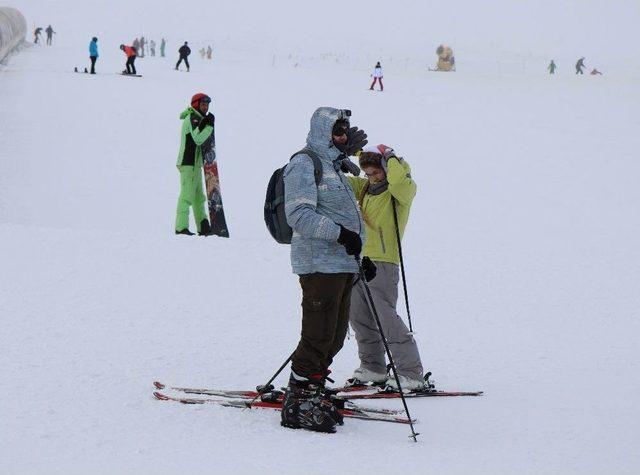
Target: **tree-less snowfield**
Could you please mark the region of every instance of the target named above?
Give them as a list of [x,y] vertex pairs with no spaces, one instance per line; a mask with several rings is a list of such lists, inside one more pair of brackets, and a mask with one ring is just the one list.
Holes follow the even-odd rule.
[[[633,474],[640,470],[639,348],[640,322],[640,160],[640,63],[633,31],[640,17],[637,3],[600,1],[484,2],[298,2],[63,2],[22,0],[13,5],[23,11],[29,26],[54,26],[54,45],[25,48],[0,69],[0,474],[126,474],[243,473]],[[485,390],[484,397],[409,400],[421,436],[413,444],[406,426],[350,420],[333,435],[281,429],[277,412],[163,403],[152,398],[152,380],[182,385],[248,389],[267,380],[295,347],[300,331],[300,290],[289,266],[288,248],[272,241],[262,221],[265,187],[272,171],[303,146],[313,110],[325,105],[352,109],[354,123],[368,132],[371,142],[391,145],[411,163],[418,191],[403,245],[414,325],[424,364],[433,372],[439,389]],[[179,145],[180,114],[196,91],[212,95],[222,190],[231,239],[174,236],[173,227],[179,184],[175,163]],[[167,57],[137,59],[142,78],[119,77],[125,58],[117,46],[139,36],[168,39]],[[359,363],[353,337],[333,362],[334,378],[341,384]],[[458,64],[457,73],[429,73],[438,43],[452,45]],[[96,77],[71,72],[87,66],[90,37],[100,38]],[[370,70],[378,59],[384,68],[385,92],[368,92]],[[191,73],[173,71],[181,42],[192,45]],[[582,55],[605,75],[575,77],[572,65]],[[214,60],[201,60],[196,49],[212,43]],[[560,68],[554,78],[544,70],[552,57]],[[384,401],[379,406],[400,408],[400,401]]]

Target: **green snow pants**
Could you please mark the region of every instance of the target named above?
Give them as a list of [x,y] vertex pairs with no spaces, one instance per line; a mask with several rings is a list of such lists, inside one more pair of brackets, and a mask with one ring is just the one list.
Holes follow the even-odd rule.
[[189,210],[192,206],[198,233],[200,230],[201,221],[208,218],[205,209],[206,198],[203,189],[203,182],[202,167],[186,166],[179,166],[180,178],[180,193],[177,204],[175,227],[175,231],[181,231],[189,228]]

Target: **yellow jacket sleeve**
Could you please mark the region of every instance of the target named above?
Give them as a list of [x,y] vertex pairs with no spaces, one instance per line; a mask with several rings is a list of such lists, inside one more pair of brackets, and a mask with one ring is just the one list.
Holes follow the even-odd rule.
[[411,175],[411,169],[408,163],[404,160],[399,160],[394,156],[387,161],[387,180],[389,184],[388,190],[398,202],[406,206],[410,206],[417,191],[417,186]]

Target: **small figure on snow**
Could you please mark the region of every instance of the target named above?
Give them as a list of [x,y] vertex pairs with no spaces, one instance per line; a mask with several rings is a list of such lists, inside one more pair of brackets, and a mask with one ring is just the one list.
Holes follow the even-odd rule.
[[211,229],[205,209],[206,198],[203,188],[203,156],[201,147],[213,133],[215,118],[209,111],[210,97],[202,93],[198,93],[191,98],[191,105],[180,114],[180,118],[183,122],[181,132],[181,144],[177,162],[177,167],[180,174],[180,193],[177,204],[175,227],[175,234],[194,235],[189,229],[189,211],[192,207],[198,234],[206,236],[211,234]]
[[38,42],[41,37],[43,28],[41,27],[37,27],[34,31],[34,44],[38,44]]
[[553,75],[555,72],[557,68],[557,67],[553,59],[552,59],[547,69],[549,70],[549,74]]
[[138,55],[140,51],[140,40],[137,38],[135,38],[132,43],[132,47],[135,49],[136,55]]
[[[362,264],[365,272],[369,272],[368,285],[397,370],[402,389],[414,391],[428,389],[423,378],[423,369],[416,341],[396,310],[398,295],[400,248],[398,237],[402,238],[409,216],[411,205],[418,188],[412,178],[410,165],[402,158],[398,157],[393,149],[382,144],[376,147],[367,146],[359,156],[359,163],[367,178],[348,177],[349,183],[358,201],[365,225],[367,238],[363,250]],[[361,283],[356,282],[351,296],[350,321],[357,341],[360,366],[355,370],[352,378],[347,381],[348,385],[374,384],[398,391],[395,377],[387,373],[384,345],[368,304],[366,291]]]
[[161,39],[160,50],[160,55],[161,57],[165,57],[166,40],[163,38]]
[[156,49],[156,44],[154,40],[151,40],[149,44],[150,52],[151,57],[155,57]]
[[370,90],[374,90],[374,85],[375,85],[377,81],[379,81],[380,89],[380,91],[383,91],[383,85],[382,81],[383,75],[381,65],[379,61],[375,65],[373,73],[369,76],[373,77],[373,81],[370,87]]
[[206,51],[206,53],[207,59],[211,60],[212,58],[212,54],[213,50],[211,45],[209,45]]
[[187,68],[187,73],[190,69],[190,66],[188,61],[188,57],[191,53],[191,50],[188,45],[188,42],[185,41],[183,45],[179,48],[179,59],[177,63],[176,64],[175,69],[178,70],[180,65],[182,61],[184,61]]
[[99,57],[97,41],[98,41],[97,37],[93,37],[89,45],[89,49],[91,64],[91,69],[90,74],[96,74],[95,69],[95,65],[98,57]]
[[584,62],[585,58],[586,57],[581,57],[577,62],[575,66],[576,70],[576,74],[584,75],[583,74],[583,68],[585,68]]
[[139,57],[144,58],[145,54],[145,47],[147,43],[143,35],[140,39],[140,44],[139,42],[140,49],[138,52]]
[[132,74],[136,75],[137,73],[135,66],[135,60],[137,56],[136,52],[135,47],[131,46],[127,46],[121,44],[120,49],[127,55],[126,68],[124,72],[123,70],[123,74]]
[[46,42],[47,45],[51,45],[52,43],[52,35],[57,33],[53,30],[51,25],[48,25],[48,26],[45,31],[47,35]]
[[199,51],[199,53],[202,59],[204,59],[206,54],[206,51],[204,47],[202,47]]
[[[345,187],[346,179],[343,170],[347,170],[347,162],[353,167],[358,168],[347,159],[367,144],[365,132],[350,126],[351,111],[321,106],[312,116],[305,150],[293,157],[287,166],[284,176],[286,220],[292,225],[291,260],[293,272],[298,275],[302,291],[302,324],[301,337],[292,358],[290,379],[285,393],[281,414],[281,424],[285,427],[332,433],[342,418],[325,391],[325,384],[331,362],[342,347],[347,333],[352,286],[359,269],[356,257],[361,254],[364,226],[352,190]],[[314,167],[311,152],[317,157],[322,166],[319,185],[314,180]]]
[[593,68],[593,69],[590,73],[590,75],[602,75],[604,74],[595,68]]

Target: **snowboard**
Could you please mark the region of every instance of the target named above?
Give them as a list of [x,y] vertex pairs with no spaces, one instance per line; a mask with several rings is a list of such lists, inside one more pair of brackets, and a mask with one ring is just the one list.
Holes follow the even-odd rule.
[[134,74],[122,72],[123,73],[115,73],[124,76],[138,77],[142,77],[142,75],[136,74]]
[[214,130],[209,138],[202,144],[201,148],[203,156],[204,168],[204,177],[211,229],[211,234],[228,238],[229,234],[224,213],[217,162],[215,140],[215,125]]

